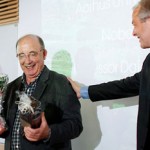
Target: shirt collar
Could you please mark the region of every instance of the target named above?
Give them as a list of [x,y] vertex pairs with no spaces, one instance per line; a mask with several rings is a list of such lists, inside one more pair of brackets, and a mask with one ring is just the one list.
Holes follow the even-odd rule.
[[[42,73],[45,67],[45,65],[42,70],[38,75],[33,82],[30,83],[30,85],[34,84],[36,81],[37,83],[37,81]],[[22,78],[23,79],[21,79],[23,84],[26,85],[27,85],[26,78],[25,72],[24,74],[23,72]]]

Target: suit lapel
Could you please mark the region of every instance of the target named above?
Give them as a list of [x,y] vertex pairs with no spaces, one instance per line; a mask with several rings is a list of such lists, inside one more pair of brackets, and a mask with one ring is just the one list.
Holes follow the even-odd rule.
[[38,101],[40,99],[44,91],[47,86],[48,83],[47,84],[47,80],[49,83],[50,81],[48,81],[49,77],[50,72],[47,67],[45,67],[37,83],[36,88],[33,94],[33,98],[34,96]]

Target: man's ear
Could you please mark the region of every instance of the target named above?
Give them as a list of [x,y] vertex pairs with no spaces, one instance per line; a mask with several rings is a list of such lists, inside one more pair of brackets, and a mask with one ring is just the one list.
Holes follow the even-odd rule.
[[45,48],[43,51],[43,55],[44,61],[46,58],[47,54],[47,50]]

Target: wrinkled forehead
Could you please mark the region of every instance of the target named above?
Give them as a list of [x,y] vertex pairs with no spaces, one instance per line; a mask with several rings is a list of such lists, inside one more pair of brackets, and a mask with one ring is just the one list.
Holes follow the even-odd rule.
[[41,47],[40,42],[39,44],[38,38],[29,36],[27,37],[25,37],[19,40],[17,46],[17,52],[21,52],[25,50],[29,51],[36,50],[40,49]]
[[39,44],[38,38],[34,36],[26,36],[22,38],[18,41],[18,45],[25,43],[34,43]]
[[41,46],[37,37],[31,36],[27,36],[22,38],[18,41],[17,46],[17,48],[21,46],[21,47],[25,45],[36,46],[34,45],[39,46]]

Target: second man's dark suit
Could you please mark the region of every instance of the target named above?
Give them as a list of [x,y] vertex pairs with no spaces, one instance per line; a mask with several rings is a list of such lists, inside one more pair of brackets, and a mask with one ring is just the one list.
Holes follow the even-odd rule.
[[[145,60],[143,64],[143,66],[141,72],[135,74],[134,76],[125,78],[125,79],[110,82],[97,85],[95,85],[89,86],[88,92],[89,92],[90,99],[93,101],[108,100],[122,98],[124,98],[139,95],[139,108],[138,112],[137,131],[137,150],[150,150],[150,137],[149,133],[150,133],[149,129],[150,125],[149,126],[150,116],[150,53]],[[144,149],[145,146],[147,147],[149,147]]]

